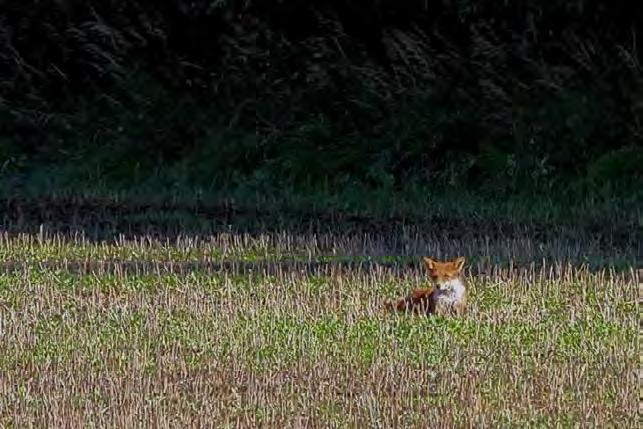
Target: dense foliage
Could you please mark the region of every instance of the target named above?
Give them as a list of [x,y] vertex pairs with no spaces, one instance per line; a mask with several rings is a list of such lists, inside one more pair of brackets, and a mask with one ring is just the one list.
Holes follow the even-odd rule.
[[214,0],[159,2],[140,0],[6,0],[0,3],[0,156],[4,172],[25,170],[34,162],[68,162],[124,180],[166,167],[178,170],[187,182],[252,178],[263,181],[342,185],[352,181],[385,188],[405,185],[411,178],[460,185],[480,184],[496,189],[551,188],[565,182],[592,186],[608,182],[630,185],[640,179],[643,102],[640,56],[640,12],[629,3],[576,0],[501,2],[488,0],[378,1]]

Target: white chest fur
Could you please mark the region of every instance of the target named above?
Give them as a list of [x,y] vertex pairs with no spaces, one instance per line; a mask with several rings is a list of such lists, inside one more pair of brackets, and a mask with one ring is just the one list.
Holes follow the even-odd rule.
[[454,304],[459,302],[465,297],[466,291],[466,287],[460,279],[457,278],[441,284],[438,291],[438,300],[439,300],[445,303]]

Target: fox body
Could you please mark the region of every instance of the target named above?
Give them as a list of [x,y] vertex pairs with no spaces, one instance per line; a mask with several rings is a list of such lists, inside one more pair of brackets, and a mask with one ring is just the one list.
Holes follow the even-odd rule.
[[440,262],[424,256],[423,261],[427,269],[432,283],[431,287],[412,290],[409,295],[396,301],[388,302],[388,307],[400,311],[422,314],[453,315],[462,315],[466,307],[467,297],[466,285],[462,277],[462,270],[466,259],[460,257],[452,261]]

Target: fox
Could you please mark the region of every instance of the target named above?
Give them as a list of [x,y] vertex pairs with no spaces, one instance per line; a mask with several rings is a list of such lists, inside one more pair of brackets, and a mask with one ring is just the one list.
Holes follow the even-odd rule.
[[405,312],[411,312],[417,314],[448,316],[462,316],[465,312],[467,301],[467,287],[463,277],[462,270],[465,264],[465,257],[459,257],[451,261],[440,262],[426,256],[421,258],[427,269],[432,283],[430,287],[412,290],[407,296],[397,300],[390,300],[386,302],[386,307],[390,310]]

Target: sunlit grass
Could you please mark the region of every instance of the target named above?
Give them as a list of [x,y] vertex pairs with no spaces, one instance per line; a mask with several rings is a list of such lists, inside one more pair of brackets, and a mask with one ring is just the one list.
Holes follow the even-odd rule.
[[[2,252],[14,256],[12,265],[0,274],[0,416],[0,426],[23,426],[38,422],[76,422],[81,425],[170,425],[352,427],[438,426],[611,425],[634,428],[637,414],[638,322],[638,274],[635,270],[591,269],[586,265],[549,262],[520,266],[490,261],[475,263],[466,274],[471,296],[470,310],[463,319],[413,317],[383,312],[382,302],[426,281],[419,265],[385,257],[388,244],[373,243],[373,238],[335,238],[339,255],[383,255],[381,259],[346,267],[334,260],[325,243],[309,246],[306,260],[329,259],[321,266],[292,266],[263,254],[270,269],[175,270],[169,267],[185,258],[204,262],[210,251],[229,239],[229,256],[240,255],[254,243],[232,234],[228,238],[214,237],[194,245],[145,240],[104,245],[64,238],[4,238]],[[283,254],[317,238],[283,236],[254,241],[255,248]],[[76,257],[79,248],[83,259],[118,255],[103,267],[77,265],[72,271],[63,261]],[[427,238],[419,245],[454,253],[458,246]],[[42,266],[36,255],[50,251],[51,264]],[[36,257],[20,260],[21,247],[27,247]],[[145,265],[156,257],[164,270]]]

